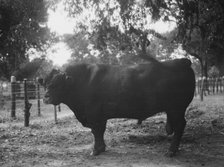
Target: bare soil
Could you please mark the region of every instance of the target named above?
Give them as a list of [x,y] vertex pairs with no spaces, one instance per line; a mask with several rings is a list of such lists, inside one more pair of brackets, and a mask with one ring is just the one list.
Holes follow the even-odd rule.
[[[107,124],[107,129],[105,133],[105,141],[107,145],[106,152],[98,156],[90,156],[93,142],[93,137],[89,129],[83,127],[66,107],[62,105],[62,110],[59,114],[59,119],[56,125],[54,121],[52,109],[46,108],[46,110],[41,118],[31,117],[30,127],[23,127],[22,118],[15,121],[3,121],[0,124],[0,166],[5,167],[27,167],[31,166],[38,167],[91,167],[95,166],[104,167],[187,167],[199,167],[203,166],[210,167],[224,167],[224,95],[218,95],[214,96],[207,96],[202,103],[196,97],[189,107],[186,114],[187,124],[182,140],[179,153],[175,157],[171,158],[165,156],[166,151],[168,150],[171,138],[166,135],[165,128],[166,114],[159,114],[144,121],[139,127],[136,120],[122,119],[117,119],[109,120]],[[48,112],[52,113],[44,116]]]

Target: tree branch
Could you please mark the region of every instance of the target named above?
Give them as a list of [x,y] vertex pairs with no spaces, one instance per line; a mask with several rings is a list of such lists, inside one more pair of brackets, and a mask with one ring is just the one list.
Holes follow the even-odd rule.
[[187,53],[193,56],[199,60],[201,63],[202,59],[198,54],[191,52],[186,51],[188,52]]

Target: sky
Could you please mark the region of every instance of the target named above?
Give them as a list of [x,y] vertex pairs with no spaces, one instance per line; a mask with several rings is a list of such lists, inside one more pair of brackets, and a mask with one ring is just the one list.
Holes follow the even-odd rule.
[[49,59],[53,61],[54,65],[61,66],[66,63],[67,63],[67,62],[71,57],[72,52],[71,51],[67,45],[63,42],[60,42],[54,45],[50,48],[49,48],[47,52],[48,58]]
[[[48,14],[49,14],[47,26],[49,27],[51,31],[57,33],[58,35],[71,34],[73,33],[73,28],[75,27],[74,23],[76,22],[70,18],[67,17],[67,12],[63,10],[63,6],[62,2],[61,5],[59,2],[58,8],[54,11],[50,9],[48,10]],[[65,43],[59,42],[61,43],[57,44],[51,48],[49,49],[48,56],[49,59],[52,60],[55,65],[61,66],[67,62],[71,56],[71,52]],[[172,23],[164,23],[163,21],[159,21],[155,23],[150,25],[150,28],[154,29],[159,33],[164,33],[174,28],[176,24]]]
[[62,8],[64,8],[62,3],[59,3],[57,9],[54,11],[50,9],[48,11],[48,15],[49,15],[48,19],[48,23],[47,24],[49,28],[50,28],[52,32],[56,32],[58,35],[71,34],[73,33],[73,30],[74,24],[72,20],[72,19],[67,17],[67,12]]

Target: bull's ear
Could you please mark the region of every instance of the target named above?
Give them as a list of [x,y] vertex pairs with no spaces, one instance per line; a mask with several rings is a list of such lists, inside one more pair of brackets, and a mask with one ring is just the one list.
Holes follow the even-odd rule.
[[44,82],[43,84],[44,81],[43,78],[38,78],[37,80],[39,84],[43,86]]

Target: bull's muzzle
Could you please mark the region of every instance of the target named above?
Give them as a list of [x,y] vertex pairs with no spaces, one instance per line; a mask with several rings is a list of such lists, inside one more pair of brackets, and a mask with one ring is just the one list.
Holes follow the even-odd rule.
[[43,101],[45,104],[50,104],[50,96],[47,94],[45,94]]

